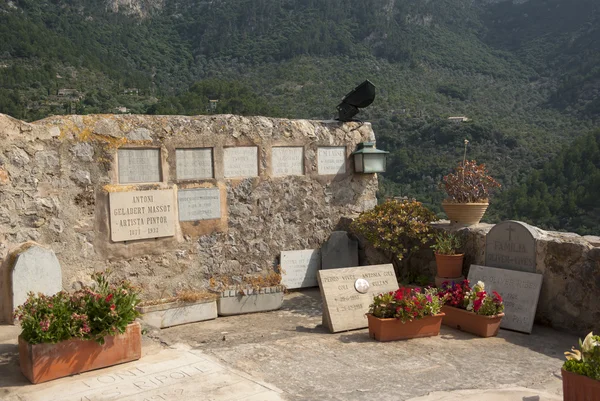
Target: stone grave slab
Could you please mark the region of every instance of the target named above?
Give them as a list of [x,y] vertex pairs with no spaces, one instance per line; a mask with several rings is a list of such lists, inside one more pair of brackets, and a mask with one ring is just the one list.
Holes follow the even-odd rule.
[[349,237],[347,231],[334,231],[322,246],[321,251],[321,269],[328,269],[350,267],[359,265],[358,254],[358,240]]
[[505,315],[501,323],[501,327],[507,329],[528,333],[531,333],[533,325],[542,283],[543,276],[539,274],[475,265],[471,265],[470,268],[468,278],[472,284],[482,280],[485,284],[485,288],[487,292],[496,291],[503,297],[505,306]]
[[176,149],[176,171],[178,180],[208,179],[213,178],[213,163],[212,148],[196,148],[194,149]]
[[293,289],[310,287],[314,287],[318,286],[317,273],[320,270],[321,262],[320,250],[316,249],[309,249],[305,250],[281,251],[280,261],[282,274],[282,283],[288,289]]
[[254,146],[250,147],[232,147],[224,149],[224,174],[225,178],[258,177],[258,148]]
[[304,159],[303,147],[272,147],[272,172],[273,176],[302,175],[304,174],[304,168],[303,157]]
[[118,149],[118,167],[119,183],[138,183],[161,182],[161,166],[160,149]]
[[173,236],[175,232],[175,197],[173,189],[160,190],[113,192],[109,193],[111,238],[114,242]]
[[536,241],[537,233],[534,228],[525,223],[517,221],[505,221],[495,225],[489,232],[486,237],[486,266],[535,273],[536,271]]
[[219,188],[196,188],[194,189],[184,189],[178,190],[178,208],[180,221],[192,221],[212,219],[221,219],[221,200]]
[[318,175],[331,175],[344,174],[346,170],[346,147],[319,147],[317,156],[318,160]]
[[[395,290],[399,288],[392,263],[384,265],[379,265],[323,270],[318,271],[318,280],[323,303],[323,323],[332,333],[349,330],[364,328],[368,326],[366,315],[375,295]],[[368,288],[360,280],[367,280]],[[365,293],[358,292],[357,287],[362,291],[366,289]]]

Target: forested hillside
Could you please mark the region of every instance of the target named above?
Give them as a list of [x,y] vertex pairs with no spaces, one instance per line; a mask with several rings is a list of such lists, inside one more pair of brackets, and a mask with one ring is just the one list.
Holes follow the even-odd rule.
[[[489,219],[520,217],[549,228],[600,232],[598,219],[583,217],[599,212],[585,204],[578,205],[578,219],[551,218],[527,205],[515,210],[508,200],[526,183],[539,182],[552,159],[577,138],[582,138],[600,124],[600,4],[592,0],[532,0],[516,5],[512,1],[456,0],[398,0],[394,1],[368,0],[144,0],[124,2],[113,0],[0,0],[0,112],[31,121],[53,114],[119,113],[182,114],[229,113],[304,118],[331,118],[341,97],[366,77],[377,85],[377,99],[358,116],[373,123],[379,147],[392,151],[388,171],[381,180],[381,196],[396,195],[417,197],[439,213],[442,196],[437,183],[461,159],[464,138],[470,141],[468,157],[485,163],[504,188]],[[447,122],[450,115],[468,116],[471,122],[459,124]],[[592,193],[590,181],[583,180],[581,192]],[[209,99],[219,100],[214,111],[209,105]]]

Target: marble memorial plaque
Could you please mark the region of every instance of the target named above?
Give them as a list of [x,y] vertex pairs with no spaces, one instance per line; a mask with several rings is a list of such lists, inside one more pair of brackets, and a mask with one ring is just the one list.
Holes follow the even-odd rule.
[[346,170],[346,147],[318,147],[318,175],[331,175],[344,174]]
[[318,286],[317,277],[317,272],[319,271],[321,263],[320,251],[317,249],[309,249],[307,250],[281,251],[282,284],[289,289],[312,287]]
[[224,149],[224,174],[225,178],[250,177],[258,177],[258,148],[253,146],[254,147],[232,147]]
[[272,172],[273,176],[302,175],[304,174],[303,151],[303,147],[272,147]]
[[138,183],[161,182],[161,168],[160,149],[118,149],[118,167],[119,183]]
[[536,273],[536,233],[533,227],[521,222],[515,221],[504,221],[494,226],[489,232],[486,237],[486,266],[522,271]]
[[175,235],[175,198],[173,189],[164,190],[133,191],[113,192],[109,193],[111,238],[114,242],[171,236]]
[[195,149],[176,149],[176,160],[177,180],[203,179],[208,179],[213,178],[213,167],[212,148],[197,148]]
[[[377,265],[335,269],[323,270],[318,271],[318,280],[323,302],[323,323],[332,333],[349,330],[364,328],[369,325],[365,315],[368,311],[374,296],[383,293],[396,290],[399,288],[392,263],[383,265]],[[359,279],[365,279],[367,283],[361,282],[357,285]],[[363,294],[357,290],[357,286],[362,291],[367,291]]]
[[197,188],[195,189],[184,189],[178,190],[178,199],[179,221],[192,221],[212,219],[221,219],[221,200],[219,188]]
[[496,291],[503,297],[505,308],[505,315],[501,323],[501,327],[507,329],[528,333],[531,333],[533,325],[543,278],[541,274],[530,273],[512,270],[475,265],[471,265],[470,268],[468,278],[472,285],[479,281],[484,281],[486,292]]

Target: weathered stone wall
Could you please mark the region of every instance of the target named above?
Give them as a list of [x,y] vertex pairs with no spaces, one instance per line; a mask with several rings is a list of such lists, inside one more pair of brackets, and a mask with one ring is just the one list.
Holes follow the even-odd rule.
[[[63,269],[63,287],[69,290],[88,280],[94,270],[111,268],[115,273],[143,286],[148,296],[170,293],[179,286],[205,287],[210,276],[215,273],[237,276],[267,271],[277,265],[280,251],[320,247],[342,219],[370,208],[376,204],[377,177],[372,174],[355,174],[350,154],[359,142],[375,140],[369,123],[347,123],[232,116],[228,115],[191,117],[169,116],[101,115],[52,117],[29,125],[0,114],[0,258],[5,258],[11,249],[27,241],[34,241],[55,250]],[[110,192],[178,188],[218,188],[221,195],[221,219],[215,219],[176,223],[175,235],[170,237],[120,242],[111,241],[109,198]],[[162,179],[159,183],[118,185],[117,152],[125,148],[160,148]],[[175,148],[212,148],[214,159],[214,179],[180,181],[176,179]],[[233,146],[258,146],[258,177],[239,179],[224,179],[223,156],[224,148]],[[304,152],[304,175],[272,177],[271,152],[273,146],[301,146]],[[346,146],[346,173],[334,175],[318,175],[317,155],[319,146]]]

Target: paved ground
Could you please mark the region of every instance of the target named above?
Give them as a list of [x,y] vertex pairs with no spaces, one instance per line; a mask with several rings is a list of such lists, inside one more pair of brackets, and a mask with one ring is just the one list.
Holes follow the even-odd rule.
[[140,361],[35,386],[28,385],[17,369],[16,329],[0,325],[0,401],[64,400],[68,401],[125,400],[153,401],[158,400],[347,400],[476,401],[562,401],[560,373],[564,352],[577,343],[577,337],[535,325],[532,336],[503,330],[497,338],[483,339],[443,327],[440,336],[399,342],[380,343],[370,339],[366,329],[330,335],[321,325],[321,302],[317,289],[288,294],[281,310],[268,313],[229,317],[161,330],[150,330],[144,344],[144,357]]

